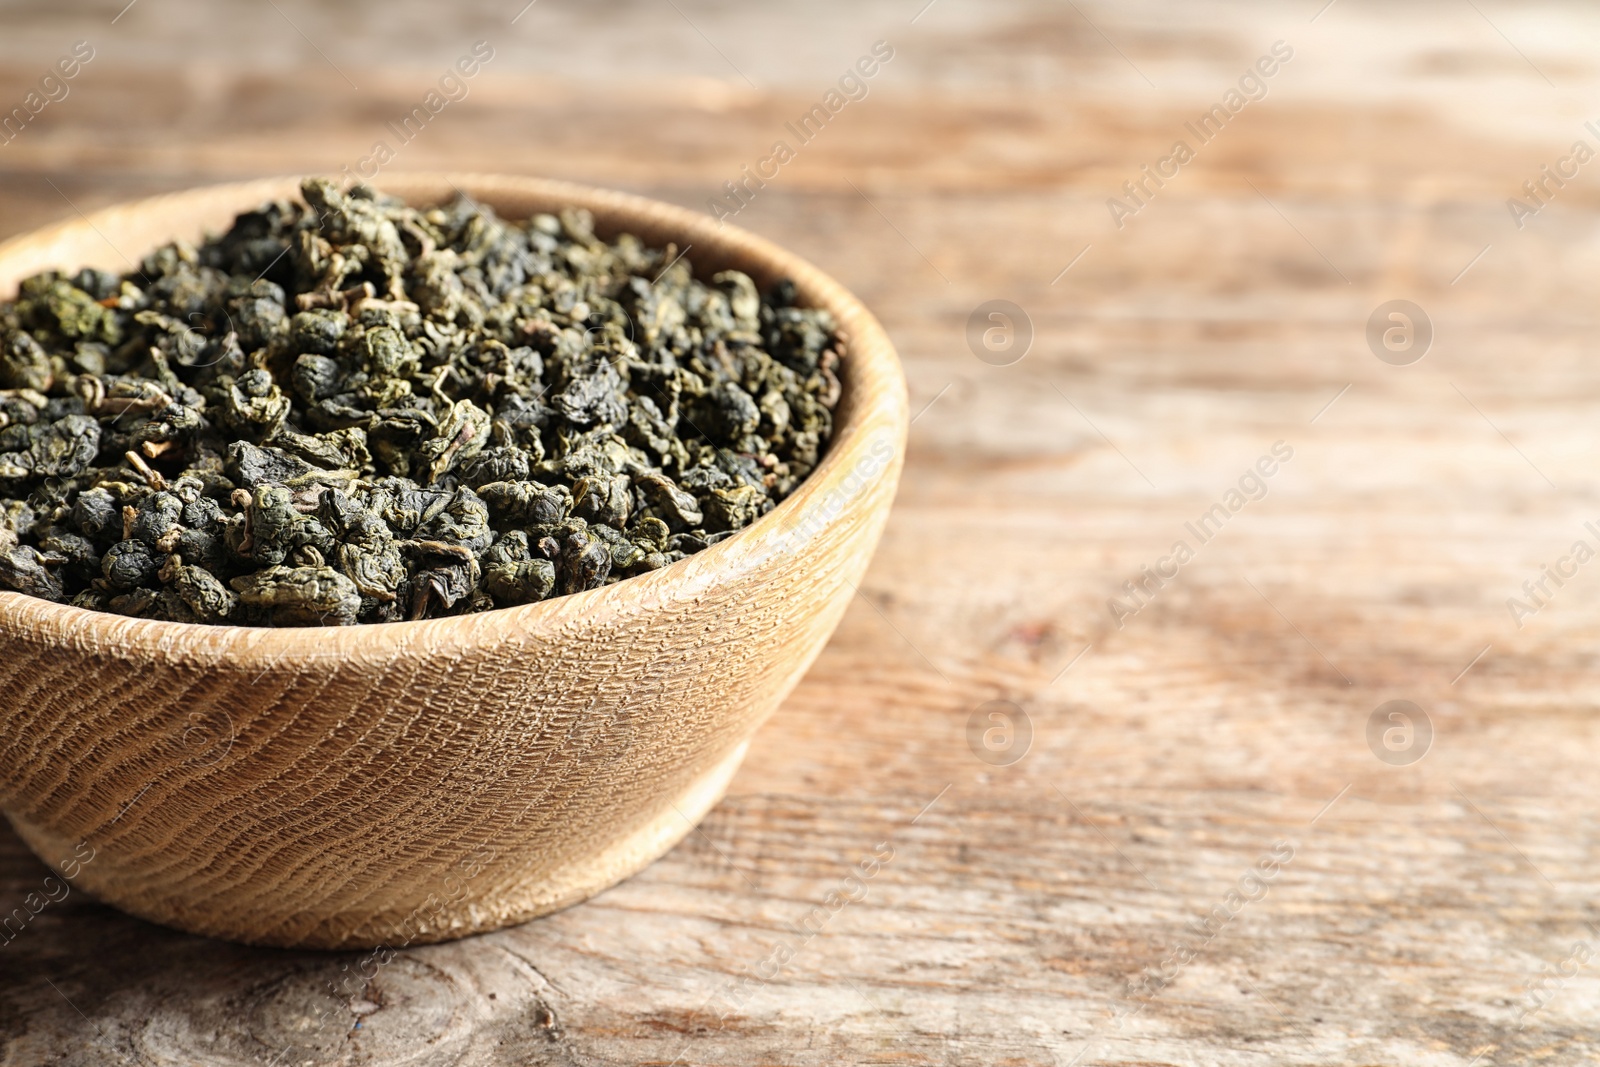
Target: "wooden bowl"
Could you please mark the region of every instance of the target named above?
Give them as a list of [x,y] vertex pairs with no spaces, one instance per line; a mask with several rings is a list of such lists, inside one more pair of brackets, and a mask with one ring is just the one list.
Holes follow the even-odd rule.
[[[603,235],[628,230],[655,245],[688,246],[698,274],[738,267],[763,284],[792,277],[805,303],[832,310],[847,341],[835,435],[819,468],[784,503],[740,534],[666,568],[574,596],[463,617],[343,628],[261,629],[136,620],[0,592],[0,808],[32,849],[81,888],[129,913],[182,930],[255,944],[342,949],[437,942],[515,924],[578,902],[633,874],[672,848],[722,796],[756,730],[798,682],[835,628],[863,575],[890,510],[909,422],[903,377],[891,343],[873,316],[834,280],[772,244],[702,214],[642,198],[551,181],[465,174],[394,176],[375,184],[413,204],[442,203],[461,189],[513,220],[572,204],[591,210]],[[0,295],[34,272],[91,265],[120,271],[166,241],[223,230],[239,212],[297,194],[298,181],[285,179],[210,188],[128,204],[58,224],[0,246]]]

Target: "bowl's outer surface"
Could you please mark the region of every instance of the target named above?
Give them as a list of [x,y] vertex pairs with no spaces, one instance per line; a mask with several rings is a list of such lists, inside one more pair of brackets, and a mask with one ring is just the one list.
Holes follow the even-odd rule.
[[[542,604],[424,622],[313,629],[211,627],[129,619],[0,592],[0,807],[32,848],[89,892],[138,916],[193,932],[264,945],[347,948],[431,942],[502,927],[565,907],[616,883],[664,854],[721,797],[753,733],[798,682],[842,616],[882,531],[898,479],[908,421],[903,376],[889,340],[870,313],[828,276],[765,241],[686,209],[560,182],[476,175],[410,175],[374,183],[414,204],[445,202],[460,188],[513,220],[571,204],[592,210],[602,233],[629,231],[656,245],[692,246],[697,275],[735,266],[764,283],[791,276],[808,304],[832,309],[848,342],[834,439],[820,467],[786,502],[738,536],[662,570]],[[298,192],[288,179],[196,190],[106,210],[0,245],[0,295],[34,272],[94,265],[116,270],[164,242],[223,230],[237,213]]]

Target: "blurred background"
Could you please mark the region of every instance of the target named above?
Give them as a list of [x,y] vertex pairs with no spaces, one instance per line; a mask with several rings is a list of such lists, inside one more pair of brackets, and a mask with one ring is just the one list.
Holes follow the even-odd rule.
[[[724,804],[670,856],[597,900],[515,931],[405,955],[355,995],[329,994],[343,958],[240,950],[160,931],[73,897],[0,952],[0,1063],[1159,1064],[1587,1062],[1599,1037],[1594,947],[1597,584],[1586,571],[1521,618],[1509,604],[1600,517],[1593,480],[1600,374],[1593,356],[1600,191],[1600,9],[1574,2],[831,0],[795,5],[659,0],[21,2],[0,3],[0,239],[130,198],[270,174],[452,170],[544,175],[623,189],[716,213],[804,255],[863,297],[900,347],[916,415],[897,508],[872,571],[828,651],[762,735]],[[1280,441],[1292,451],[1267,489],[1202,546],[1185,530]],[[883,842],[895,858],[813,939],[796,925]],[[1125,587],[1184,537],[1197,556],[1135,614]],[[0,912],[44,872],[7,833],[0,836]],[[1373,717],[1398,698],[1422,713],[1404,746],[1374,740]],[[795,154],[739,204],[725,186],[771,157],[777,140]],[[1235,909],[1228,896],[1263,855],[1280,856],[1268,891]],[[1400,299],[1429,338],[1384,348],[1387,304]],[[433,91],[446,101],[408,141],[395,130]],[[981,738],[994,700],[1017,727],[998,748]],[[805,143],[789,128],[820,103],[830,117]],[[877,70],[827,99],[876,47]],[[477,47],[477,74],[443,81]]]

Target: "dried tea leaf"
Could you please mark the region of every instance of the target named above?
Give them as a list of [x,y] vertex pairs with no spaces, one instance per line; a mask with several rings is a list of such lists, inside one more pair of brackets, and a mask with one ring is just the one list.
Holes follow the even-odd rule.
[[428,210],[320,179],[303,183],[304,203],[275,203],[240,216],[231,230],[196,247],[177,243],[155,250],[127,277],[96,270],[34,276],[0,312],[0,587],[96,610],[186,622],[300,626],[395,621],[521,605],[597,587],[658,568],[715,544],[772,510],[815,466],[831,434],[841,344],[827,312],[798,307],[793,285],[782,281],[764,295],[747,274],[725,270],[703,283],[675,246],[653,250],[629,234],[602,240],[584,210],[508,223],[468,199]]

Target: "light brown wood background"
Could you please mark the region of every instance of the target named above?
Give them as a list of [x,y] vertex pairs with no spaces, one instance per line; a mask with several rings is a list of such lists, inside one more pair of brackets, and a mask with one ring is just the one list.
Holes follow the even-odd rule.
[[[449,5],[140,1],[115,22],[117,3],[0,8],[0,101],[9,107],[75,39],[98,49],[68,97],[0,152],[0,235],[126,198],[208,182],[353,164],[475,38],[495,44],[488,70],[393,163],[394,169],[473,168],[581,179],[698,206],[752,162],[878,38],[896,57],[737,220],[815,260],[874,306],[902,350],[917,418],[896,514],[860,596],[817,666],[757,741],[727,800],[667,859],[590,903],[513,931],[404,954],[374,977],[332,992],[358,957],[251,951],[156,930],[72,895],[0,949],[0,1064],[39,1064],[1193,1064],[1560,1064],[1592,1062],[1600,1035],[1600,966],[1566,962],[1597,952],[1600,562],[1589,563],[1519,630],[1505,603],[1600,518],[1594,470],[1600,402],[1593,295],[1600,258],[1600,161],[1592,162],[1520,231],[1504,203],[1600,118],[1599,14],[1578,3],[1159,3],[873,0],[796,5],[548,0]],[[1251,104],[1120,231],[1104,204],[1280,39],[1295,53]],[[1105,604],[1280,439],[1295,455],[1146,609],[1117,629]],[[964,340],[968,314],[990,298],[1021,304],[1036,331],[1027,357],[1005,368],[980,362]],[[1395,297],[1424,306],[1437,336],[1421,363],[1389,367],[1366,348],[1367,316]],[[1367,747],[1368,716],[1391,698],[1421,704],[1435,735],[1421,762],[1390,767]],[[980,762],[965,738],[975,708],[1012,700],[1032,721],[1032,750],[1010,767]],[[1295,851],[1267,889],[1203,944],[1192,930],[1278,841]],[[47,873],[8,835],[0,838],[0,912],[19,905]],[[893,857],[811,938],[800,925],[880,845]],[[1186,944],[1195,954],[1153,997],[1130,986]]]

